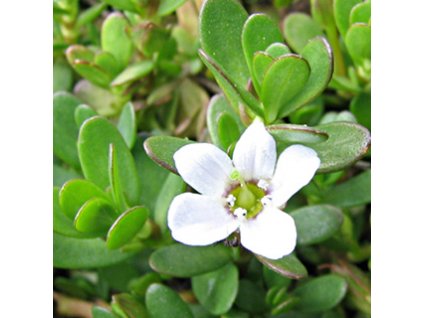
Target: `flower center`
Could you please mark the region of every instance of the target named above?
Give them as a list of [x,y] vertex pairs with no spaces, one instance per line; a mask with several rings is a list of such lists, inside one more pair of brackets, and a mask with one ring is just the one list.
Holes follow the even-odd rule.
[[227,198],[227,203],[228,201],[230,211],[233,213],[239,208],[244,209],[246,213],[245,217],[248,219],[254,217],[262,211],[263,207],[262,198],[264,198],[266,194],[265,191],[252,182],[243,182],[238,186],[233,189],[229,194]]

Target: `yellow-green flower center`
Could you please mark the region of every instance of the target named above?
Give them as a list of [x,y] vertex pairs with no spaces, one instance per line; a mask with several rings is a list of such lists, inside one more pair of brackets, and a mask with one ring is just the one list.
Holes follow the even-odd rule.
[[238,208],[245,209],[247,212],[246,217],[247,219],[252,218],[262,211],[263,207],[261,200],[265,195],[265,191],[257,186],[256,184],[248,182],[241,184],[232,190],[229,194],[229,196],[233,195],[234,199],[233,205],[230,206],[230,211],[233,212]]

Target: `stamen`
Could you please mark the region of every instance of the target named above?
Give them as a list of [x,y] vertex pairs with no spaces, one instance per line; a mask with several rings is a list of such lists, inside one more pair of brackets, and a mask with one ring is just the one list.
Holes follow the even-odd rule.
[[267,206],[271,204],[272,202],[272,198],[269,196],[265,196],[261,199],[261,204],[262,202],[263,206]]
[[226,199],[226,201],[230,207],[233,207],[236,201],[236,197],[234,195],[230,194],[229,195]]
[[245,218],[247,214],[247,210],[242,208],[237,208],[236,210],[235,208],[234,215],[238,218]]
[[258,187],[266,191],[268,189],[269,185],[269,184],[266,180],[262,179],[260,179],[257,184]]

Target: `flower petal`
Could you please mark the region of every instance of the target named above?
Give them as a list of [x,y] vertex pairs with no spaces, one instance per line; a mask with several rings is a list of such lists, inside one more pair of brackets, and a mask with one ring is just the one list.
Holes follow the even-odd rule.
[[320,165],[320,160],[317,155],[317,154],[313,149],[300,145],[292,145],[283,151],[278,160],[274,176],[272,180],[272,186],[273,190],[271,195],[273,204],[279,207],[286,203],[290,197],[311,181],[316,171]]
[[197,194],[189,193],[185,193],[175,197],[170,206],[168,214],[168,225],[174,239],[184,244],[198,246],[208,245],[224,239],[237,229],[239,225],[237,219],[226,210],[220,201],[213,198]]
[[177,170],[184,180],[197,191],[203,194],[214,196],[221,196],[224,192],[225,188],[229,181],[229,176],[234,169],[231,161],[228,155],[217,147],[211,144],[203,143],[196,143],[184,146],[174,153],[174,159]]
[[274,207],[267,207],[264,211],[259,214],[256,218],[244,221],[240,226],[241,240],[241,244],[246,248],[254,253],[258,254],[271,259],[278,259],[289,254],[294,250],[296,243],[296,229],[294,220],[290,215]]
[[247,128],[238,141],[234,150],[233,161],[236,168],[246,180],[257,179],[269,179],[272,177],[276,161],[276,144],[274,139],[267,131],[263,123],[256,120]]

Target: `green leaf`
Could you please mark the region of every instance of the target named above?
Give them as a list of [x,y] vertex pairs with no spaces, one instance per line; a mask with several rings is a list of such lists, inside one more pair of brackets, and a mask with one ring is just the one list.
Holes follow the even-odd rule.
[[110,249],[116,249],[121,247],[127,243],[134,238],[137,233],[141,230],[147,220],[149,213],[148,208],[141,206],[137,206],[131,208],[126,211],[114,222],[107,235],[107,247]]
[[[333,69],[333,60],[332,51],[327,41],[321,36],[310,41],[301,52],[301,56],[306,60],[310,68],[310,75],[307,82],[303,88],[300,94],[296,95],[285,107],[287,113],[289,113],[308,103],[318,96],[327,86],[332,77]],[[286,116],[283,112],[280,116]]]
[[269,54],[271,57],[276,58],[277,58],[283,55],[291,53],[291,52],[288,46],[282,43],[273,43],[266,48],[265,53]]
[[370,23],[371,13],[371,2],[369,1],[365,1],[363,2],[358,4],[353,7],[350,13],[349,19],[350,25],[352,25],[356,23],[364,23],[368,24]]
[[360,23],[355,23],[357,24],[352,25],[348,31],[345,38],[345,43],[349,53],[353,60],[357,65],[362,65],[366,61],[370,61],[371,57],[371,29],[369,25]]
[[100,235],[105,234],[111,225],[112,225],[115,218],[117,216],[113,206],[111,205],[109,201],[102,198],[92,198],[83,204],[75,217],[74,225],[77,230],[84,233],[96,233]]
[[147,311],[143,304],[135,297],[129,294],[123,293],[125,294],[120,294],[112,296],[112,306],[114,307],[116,306],[124,313],[125,317],[132,318],[136,318],[147,317]]
[[78,147],[80,160],[83,172],[85,177],[99,186],[104,189],[109,186],[109,145],[113,144],[115,148],[116,154],[117,169],[121,182],[122,189],[129,204],[133,205],[138,203],[140,198],[138,179],[133,158],[121,135],[115,126],[106,119],[101,117],[94,117],[85,121],[80,130],[78,141]]
[[347,289],[347,283],[342,277],[333,274],[330,274],[311,279],[304,284],[296,288],[293,293],[294,295],[299,297],[300,301],[297,306],[298,310],[305,312],[320,312],[328,310],[336,306],[342,300],[346,293]]
[[319,243],[325,241],[339,230],[343,221],[343,215],[341,210],[331,205],[316,205],[312,206],[308,206],[295,210],[291,214],[295,222],[297,230],[297,243],[300,245],[309,245]]
[[150,267],[158,273],[171,275],[177,277],[190,277],[216,270],[231,261],[231,252],[229,248],[222,245],[206,246],[196,247],[179,244],[174,244],[157,250],[152,253],[149,260]]
[[308,126],[302,125],[282,124],[277,125],[272,125],[265,127],[268,131],[273,137],[275,140],[277,145],[278,153],[282,152],[284,149],[290,145],[300,143],[311,147],[314,144],[322,143],[328,140],[328,135],[324,132]]
[[145,297],[146,293],[147,290],[150,285],[154,283],[158,283],[162,280],[161,279],[160,275],[154,272],[150,272],[142,276],[131,280],[129,284],[129,287],[130,291],[140,297]]
[[239,139],[240,135],[240,131],[238,127],[237,128],[237,123],[235,119],[228,113],[224,112],[219,116],[217,124],[218,128],[218,134],[221,145],[222,143],[223,149],[228,149],[232,145]]
[[324,101],[322,97],[320,97],[309,103],[303,106],[290,114],[289,118],[291,123],[296,124],[306,124],[312,126],[318,124],[324,112]]
[[[253,72],[253,58],[255,53],[259,51],[263,51],[274,42],[282,42],[283,39],[277,23],[268,16],[264,14],[252,14],[247,20],[243,26],[241,38],[244,55],[251,75]],[[258,83],[253,83],[258,91]]]
[[75,70],[79,74],[91,82],[99,86],[107,88],[113,77],[113,74],[111,74],[106,70],[96,64],[95,59],[95,54],[91,50],[80,45],[70,45],[66,51],[66,56],[69,63]]
[[258,260],[270,269],[285,277],[293,279],[300,279],[307,276],[307,270],[305,267],[298,259],[293,253],[289,255],[284,257],[280,259],[275,260],[269,259],[259,255],[255,255]]
[[95,318],[116,318],[118,317],[108,310],[102,307],[97,306],[93,306],[92,309],[92,317]]
[[108,168],[110,188],[111,188],[111,193],[119,214],[128,208],[128,207],[122,187],[121,183],[121,179],[119,173],[116,151],[114,145],[110,143],[109,148],[109,164]]
[[87,105],[83,104],[80,104],[75,110],[74,116],[77,126],[80,127],[83,123],[86,120],[97,115],[97,113],[92,108]]
[[317,126],[315,128],[327,134],[330,137],[324,142],[310,146],[316,150],[321,161],[319,172],[331,172],[340,170],[351,165],[367,153],[370,145],[370,132],[364,127],[354,123],[344,122],[334,122]]
[[101,46],[103,50],[112,54],[115,58],[117,62],[120,69],[124,69],[128,64],[132,56],[133,52],[133,46],[132,41],[128,33],[129,24],[123,15],[119,13],[111,13],[106,19],[103,23],[101,33]]
[[53,266],[57,268],[72,269],[84,269],[108,266],[118,263],[134,255],[130,253],[125,253],[118,251],[110,251],[106,246],[106,242],[99,238],[93,239],[84,239],[67,237],[54,233],[53,236]]
[[61,187],[63,184],[72,179],[78,178],[82,178],[82,176],[77,172],[71,168],[67,168],[60,166],[56,164],[53,164],[53,185],[56,186]]
[[53,66],[53,92],[64,91],[69,91],[72,89],[73,77],[72,70],[69,64],[64,61],[58,60],[60,61],[55,62]]
[[107,5],[106,3],[98,3],[94,5],[93,5],[88,9],[79,14],[79,15],[76,22],[76,27],[79,28],[84,25],[88,24],[92,22],[98,17],[100,16],[104,9],[106,9]]
[[263,288],[249,280],[245,279],[240,279],[239,284],[238,293],[235,302],[238,307],[250,313],[254,314],[264,312],[266,309],[265,296],[265,292]]
[[145,300],[148,312],[151,318],[193,318],[192,312],[189,307],[180,297],[177,293],[170,288],[160,284],[152,284],[148,289],[146,295],[146,300]]
[[358,4],[362,2],[362,0],[334,0],[334,13],[335,21],[340,32],[343,38],[345,38],[345,36],[348,30],[350,25],[349,21],[350,17],[350,13],[353,7]]
[[140,12],[140,6],[139,1],[129,0],[102,0],[106,3],[112,6],[113,8],[128,11],[138,13]]
[[157,194],[162,190],[162,186],[166,179],[169,174],[169,172],[158,165],[152,160],[150,158],[146,153],[143,146],[144,138],[139,137],[136,142],[135,146],[133,149],[133,153],[137,170],[137,174],[139,179],[141,194],[141,204],[145,205],[150,211],[154,211],[155,209],[157,198]]
[[245,104],[254,112],[260,116],[262,116],[263,111],[261,106],[257,99],[248,91],[243,86],[236,83],[234,78],[232,74],[226,72],[209,56],[203,51],[199,49],[199,55],[201,59],[204,63],[207,66],[214,76],[219,85],[233,106],[236,111],[239,107],[239,103]]
[[177,175],[173,174],[169,174],[166,179],[161,188],[158,194],[154,211],[154,221],[160,228],[163,233],[168,230],[167,221],[168,210],[173,198],[179,194],[183,193],[186,189],[186,185],[182,179],[182,178]]
[[245,129],[245,128],[241,121],[239,117],[231,107],[226,99],[223,95],[219,94],[214,96],[210,101],[207,112],[207,127],[209,131],[210,136],[213,143],[214,144],[224,150],[227,150],[221,142],[218,133],[218,121],[219,117],[223,114],[227,114],[231,116],[233,120],[235,120],[238,130],[241,131]]
[[254,85],[257,93],[261,96],[261,92],[263,81],[265,77],[266,73],[271,65],[275,62],[274,58],[269,54],[265,52],[256,52],[253,58],[252,67],[252,77],[254,81]]
[[263,278],[266,285],[269,289],[269,292],[272,287],[276,287],[279,289],[287,287],[291,284],[292,280],[291,279],[281,275],[275,271],[266,266],[263,266]]
[[193,292],[201,304],[211,313],[215,315],[220,315],[227,312],[231,308],[233,303],[235,300],[238,290],[238,268],[231,263],[229,263],[218,270],[194,277],[191,279]]
[[65,215],[60,207],[59,200],[59,190],[56,186],[53,189],[53,232],[66,236],[78,238],[90,237],[92,235],[88,234],[82,233],[76,230],[71,219],[70,219]]
[[89,200],[95,197],[102,198],[108,201],[108,197],[104,191],[93,183],[87,180],[79,179],[71,180],[64,184],[60,191],[59,195],[59,199],[60,205],[65,215],[69,218],[73,220],[82,206]]
[[58,157],[76,169],[80,168],[76,143],[78,135],[78,127],[75,122],[74,115],[75,110],[81,102],[77,98],[70,94],[63,92],[59,92],[54,95],[53,100],[53,153]]
[[165,136],[154,136],[148,138],[144,143],[144,148],[149,157],[155,161],[159,165],[177,174],[177,172],[173,158],[174,153],[181,147],[195,142],[188,140],[175,137]]
[[137,126],[134,107],[132,103],[128,102],[123,108],[117,124],[117,128],[123,137],[129,149],[131,149],[134,145],[136,140]]
[[318,36],[322,36],[324,35],[318,23],[313,20],[309,15],[302,13],[292,13],[287,16],[284,21],[284,35],[288,44],[295,52],[300,53],[308,43],[309,41]]
[[371,95],[367,93],[362,93],[355,96],[354,97],[351,101],[350,106],[350,110],[354,115],[357,119],[358,122],[364,126],[369,129],[371,129]]
[[223,70],[226,73],[231,75],[239,86],[246,87],[249,77],[248,67],[245,60],[241,40],[243,26],[248,17],[248,15],[244,8],[237,1],[231,0],[206,0],[203,4],[200,14],[199,23],[201,47],[207,55],[213,58]]
[[369,203],[371,200],[371,172],[372,171],[368,170],[340,184],[338,184],[329,190],[324,193],[322,197],[322,202],[332,204],[342,208],[345,208],[357,206]]
[[278,58],[269,68],[265,75],[263,82],[261,94],[265,112],[265,118],[267,122],[274,122],[279,116],[283,117],[287,115],[291,112],[291,109],[287,109],[286,106],[291,99],[301,91],[306,83],[310,73],[310,69],[307,62],[298,56],[294,55],[285,56]]
[[157,13],[159,16],[163,16],[168,15],[173,12],[181,6],[187,1],[185,0],[161,0],[160,3]]
[[134,81],[146,76],[147,75],[154,69],[154,64],[153,62],[149,60],[145,60],[129,66],[125,69],[112,81],[111,85],[114,86],[118,86],[122,85],[127,84]]

